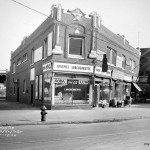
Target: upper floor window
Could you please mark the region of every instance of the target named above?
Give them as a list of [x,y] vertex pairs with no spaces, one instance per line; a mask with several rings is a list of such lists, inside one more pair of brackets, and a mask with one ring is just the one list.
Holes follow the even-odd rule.
[[125,70],[126,64],[126,56],[124,55],[122,55],[122,59],[123,57],[122,62],[122,68],[124,68]]
[[135,72],[136,64],[134,60],[130,59],[130,67],[132,72]]
[[111,64],[112,65],[116,66],[117,52],[118,51],[114,51],[116,50],[110,48],[109,46],[107,49],[107,55],[106,53],[107,57],[107,62]]
[[84,38],[79,36],[69,36],[68,43],[68,57],[77,58],[83,58],[84,52]]
[[17,65],[18,67],[21,63],[21,59],[20,57],[17,61]]
[[46,39],[44,40],[43,49],[43,58],[46,58],[48,54],[48,40]]
[[34,62],[34,49],[32,49],[31,52],[31,64],[35,63]]
[[15,61],[12,66],[12,73],[15,73],[16,69],[16,66]]
[[25,62],[27,59],[27,53],[23,55],[23,59],[22,62]]
[[40,47],[39,48],[35,50],[36,49],[32,49],[31,54],[31,64],[32,64],[42,59],[42,46]]

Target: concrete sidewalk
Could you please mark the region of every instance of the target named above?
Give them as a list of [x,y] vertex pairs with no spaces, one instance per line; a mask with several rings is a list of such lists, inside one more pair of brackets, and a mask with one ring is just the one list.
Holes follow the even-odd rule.
[[0,126],[7,125],[7,126],[24,125],[34,125],[51,124],[80,123],[95,123],[102,122],[119,121],[131,119],[137,119],[150,118],[150,104],[138,104],[134,105],[130,106],[132,107],[118,108],[104,108],[106,109],[100,108],[95,108],[87,110],[75,109],[77,110],[49,110],[47,111],[46,120],[45,122],[41,122],[41,117],[40,110],[1,110],[0,113]]

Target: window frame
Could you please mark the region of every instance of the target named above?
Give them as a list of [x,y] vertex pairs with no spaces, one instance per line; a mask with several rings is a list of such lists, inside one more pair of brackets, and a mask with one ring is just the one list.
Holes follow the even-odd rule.
[[23,58],[22,63],[26,61],[27,61],[27,54],[26,52],[23,56]]
[[21,57],[17,59],[17,66],[21,65],[22,61],[21,62]]
[[15,73],[16,71],[16,65],[15,61],[12,65],[12,73]]
[[[85,37],[82,36],[70,35],[68,37],[68,56],[69,58],[73,58],[84,59],[84,55],[85,41]],[[70,54],[70,40],[71,38],[76,39],[80,39],[82,43],[82,50],[80,51],[81,53],[81,55]]]
[[122,55],[122,68],[125,69],[126,67],[126,56],[124,55]]
[[[117,51],[111,48],[112,47],[107,47],[107,54],[106,52],[107,60],[108,64],[112,66],[116,66],[117,62]],[[113,51],[115,54],[115,63],[113,63]],[[109,49],[109,53],[108,51]]]

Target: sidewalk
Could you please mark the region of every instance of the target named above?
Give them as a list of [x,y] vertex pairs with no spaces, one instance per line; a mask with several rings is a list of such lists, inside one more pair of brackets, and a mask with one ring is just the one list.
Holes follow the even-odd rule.
[[[24,107],[28,108],[28,105],[23,104],[23,110],[0,110],[0,126],[7,125],[7,126],[24,125],[34,125],[51,124],[80,123],[91,123],[106,122],[119,121],[131,119],[137,119],[150,118],[150,104],[146,103],[147,104],[137,104],[130,106],[132,107],[118,108],[95,108],[87,110],[76,109],[74,110],[47,110],[46,120],[45,122],[41,122],[41,113],[40,115],[41,110],[38,110],[38,108],[31,109],[31,105],[28,110]],[[21,106],[21,104],[15,103],[13,104]],[[0,104],[2,104],[1,101]]]

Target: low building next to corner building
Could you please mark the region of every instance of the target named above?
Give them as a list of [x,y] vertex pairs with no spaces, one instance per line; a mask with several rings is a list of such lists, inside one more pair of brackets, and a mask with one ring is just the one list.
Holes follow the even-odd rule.
[[[21,44],[11,55],[11,63],[9,79],[8,78],[9,86],[7,92],[7,100],[14,101],[36,105],[40,105],[44,104],[48,107],[53,109],[57,107],[74,106],[96,106],[101,100],[105,100],[109,103],[110,100],[114,98],[118,100],[123,100],[125,92],[131,90],[131,83],[137,80],[139,69],[140,51],[130,46],[128,41],[125,38],[125,36],[117,35],[112,32],[103,25],[101,19],[100,15],[94,12],[86,16],[80,9],[69,10],[65,12],[60,4],[51,6],[51,15],[28,37],[24,38]],[[108,65],[108,72],[102,72],[103,54],[106,54]]]

